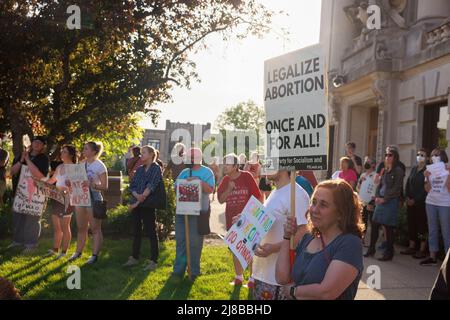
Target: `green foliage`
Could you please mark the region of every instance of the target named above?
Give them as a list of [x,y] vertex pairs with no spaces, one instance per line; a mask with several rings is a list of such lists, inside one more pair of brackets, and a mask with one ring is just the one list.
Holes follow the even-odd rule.
[[130,212],[128,212],[128,205],[118,205],[117,207],[112,209],[108,210],[108,217],[103,225],[103,231],[105,235],[124,236],[131,236],[133,228],[132,227],[132,217]]
[[190,88],[192,82],[199,80],[195,64],[190,58],[189,54],[205,48],[205,39],[211,34],[220,34],[225,41],[232,37],[242,39],[251,34],[259,36],[269,31],[273,13],[255,0],[239,1],[234,0],[162,1],[147,0],[133,1],[87,0],[80,2],[82,27],[78,30],[69,30],[66,25],[68,7],[74,3],[70,0],[17,1],[5,0],[0,2],[0,29],[9,31],[0,33],[0,132],[13,132],[15,151],[21,151],[21,134],[46,134],[49,138],[49,147],[73,141],[83,135],[98,136],[100,130],[117,132],[116,127],[126,122],[129,116],[140,112],[147,113],[155,122],[159,111],[155,109],[155,105],[172,100],[171,93],[175,86]]
[[406,206],[403,206],[403,207],[399,209],[398,224],[398,226],[396,232],[396,242],[401,245],[406,246],[408,246],[409,239],[408,228]]
[[249,101],[240,103],[235,106],[228,108],[218,117],[216,121],[216,125],[219,130],[249,130],[258,131],[264,127],[265,117],[265,112],[263,108],[259,106],[253,101],[249,100]]
[[166,191],[167,197],[167,205],[166,210],[157,210],[157,211],[158,235],[160,240],[164,240],[168,238],[171,232],[174,231],[175,227],[176,203],[176,196],[174,188],[174,182],[171,178],[167,177],[163,179]]

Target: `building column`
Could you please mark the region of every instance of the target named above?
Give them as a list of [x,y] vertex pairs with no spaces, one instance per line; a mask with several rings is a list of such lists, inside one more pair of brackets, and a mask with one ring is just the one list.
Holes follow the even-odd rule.
[[378,115],[378,130],[377,145],[376,158],[377,162],[383,161],[384,157],[386,135],[386,131],[387,121],[386,121],[388,102],[388,93],[389,85],[387,80],[375,80],[372,87],[375,96],[379,114]]
[[[446,152],[449,156],[450,154],[450,117],[447,123],[447,134],[446,139],[447,137],[448,146],[446,150]],[[450,95],[449,93],[448,100],[448,105],[447,109],[449,116],[450,114]]]

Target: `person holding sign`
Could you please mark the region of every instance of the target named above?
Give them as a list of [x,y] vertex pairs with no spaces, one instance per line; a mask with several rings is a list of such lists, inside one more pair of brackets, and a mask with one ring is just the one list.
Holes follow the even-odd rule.
[[[281,285],[276,279],[275,275],[277,258],[283,242],[283,225],[286,221],[286,218],[291,215],[291,193],[290,176],[291,172],[283,170],[268,176],[269,179],[275,183],[276,190],[272,192],[264,204],[267,211],[274,215],[276,219],[272,227],[262,241],[259,246],[255,251],[255,257],[253,263],[253,276],[255,280],[254,299],[259,300],[276,300],[285,298],[283,294]],[[297,184],[295,186],[295,211],[297,220],[300,226],[296,229],[294,241],[296,244],[301,239],[306,232],[306,224],[307,226],[306,214],[309,204],[309,197],[306,191]]]
[[331,180],[320,183],[315,190],[309,209],[309,216],[308,231],[297,246],[295,259],[292,271],[290,267],[289,240],[298,231],[295,217],[288,217],[284,230],[284,238],[276,264],[276,278],[279,283],[284,285],[283,292],[289,299],[298,300],[353,300],[356,295],[363,270],[362,239],[364,227],[361,220],[361,206],[357,195],[348,183],[342,180]]
[[107,169],[104,163],[98,158],[101,156],[103,149],[103,144],[100,142],[89,142],[84,145],[82,156],[85,160],[83,163],[85,166],[89,183],[85,183],[85,187],[89,187],[91,198],[91,207],[86,207],[76,206],[76,212],[77,226],[78,230],[77,235],[77,245],[76,252],[70,257],[69,261],[73,261],[81,257],[86,241],[88,234],[88,227],[90,226],[93,236],[92,254],[86,263],[91,264],[97,262],[99,253],[101,249],[103,241],[103,237],[101,228],[103,216],[102,217],[94,215],[94,201],[103,201],[102,191],[106,191],[108,188],[108,180]]
[[148,271],[152,271],[156,269],[159,255],[159,243],[156,228],[156,207],[149,203],[146,203],[146,199],[151,195],[155,194],[158,187],[163,184],[161,168],[156,162],[156,150],[150,146],[143,146],[141,158],[143,165],[138,168],[135,173],[131,182],[129,189],[132,195],[131,205],[130,207],[133,220],[133,235],[134,233],[132,254],[124,266],[133,266],[138,264],[139,260],[141,245],[141,235],[143,230],[150,241],[151,251],[150,260],[144,265],[144,270]]
[[[173,273],[174,277],[183,277],[187,267],[190,267],[190,278],[193,282],[200,274],[200,262],[203,245],[204,235],[200,234],[199,229],[199,214],[209,212],[210,208],[210,202],[209,195],[213,193],[215,184],[214,173],[207,167],[202,165],[202,151],[198,148],[192,148],[186,151],[186,159],[185,163],[186,167],[179,175],[175,183],[175,189],[180,180],[195,181],[199,181],[201,186],[200,203],[200,212],[196,212],[186,215],[186,211],[180,214],[177,206],[177,214],[175,220],[176,244],[176,256],[174,264]],[[185,196],[192,195],[192,192],[184,195]],[[188,229],[185,223],[186,219],[188,222]],[[189,249],[187,246],[187,238],[189,242]],[[187,264],[190,260],[190,266]]]
[[[54,231],[54,242],[53,249],[48,250],[50,255],[57,255],[61,248],[61,252],[57,257],[57,259],[66,256],[67,250],[70,244],[72,236],[70,226],[72,215],[74,209],[72,206],[68,206],[66,211],[65,206],[56,200],[51,200],[52,208],[52,220]],[[71,145],[64,145],[61,149],[61,160],[64,162],[56,168],[52,177],[46,183],[52,184],[56,183],[56,188],[65,192],[69,189],[66,185],[67,178],[64,171],[64,165],[77,163],[77,152],[75,147]]]
[[[426,149],[420,148],[417,153],[417,165],[413,167],[407,180],[405,192],[407,209],[408,230],[409,236],[409,248],[399,253],[406,255],[412,255],[417,259],[424,259],[426,256],[426,237],[428,233],[427,226],[427,220],[425,202],[427,196],[427,192],[425,189],[425,177],[424,175],[426,168],[428,156]],[[420,251],[416,252],[416,244],[420,239]]]
[[[21,181],[27,185],[22,185],[22,190],[18,190],[20,177],[24,170],[29,172],[31,176],[39,180],[47,176],[49,171],[49,157],[45,154],[46,144],[46,138],[42,136],[35,136],[31,143],[30,150],[25,150],[21,155],[13,161],[13,165],[11,169],[11,174],[13,177],[13,194],[16,196],[14,202],[17,204],[19,193],[26,195],[30,203],[32,202],[34,197],[37,193],[37,189],[31,177],[27,178],[26,181]],[[41,208],[40,212],[22,211],[13,210],[13,223],[14,231],[13,242],[9,247],[24,245],[25,249],[24,253],[32,253],[37,247],[41,229],[40,219],[45,208],[45,204]]]
[[[225,175],[220,184],[217,192],[219,203],[226,203],[225,215],[226,221],[226,229],[229,230],[233,224],[233,218],[240,214],[246,205],[249,199],[253,196],[262,202],[262,195],[255,180],[253,175],[249,172],[239,170],[239,158],[234,154],[229,154],[223,158],[223,170]],[[238,259],[233,254],[233,260],[235,272],[235,278],[233,284],[237,286],[242,285],[243,281],[243,273],[244,271]],[[247,286],[251,289],[255,283],[251,275]]]
[[357,190],[359,198],[363,205],[363,211],[362,215],[365,228],[364,234],[365,236],[369,220],[372,221],[372,217],[374,209],[374,202],[377,184],[374,182],[376,174],[375,170],[376,164],[376,159],[369,157],[365,157],[364,168],[365,172],[361,174],[357,186]]
[[419,264],[424,266],[437,265],[436,255],[439,250],[439,227],[441,230],[444,241],[445,253],[450,249],[450,180],[449,176],[450,168],[448,164],[448,157],[445,151],[440,149],[434,149],[431,154],[433,165],[428,165],[425,174],[425,188],[428,193],[426,200],[426,208],[429,232],[429,245],[430,257]]

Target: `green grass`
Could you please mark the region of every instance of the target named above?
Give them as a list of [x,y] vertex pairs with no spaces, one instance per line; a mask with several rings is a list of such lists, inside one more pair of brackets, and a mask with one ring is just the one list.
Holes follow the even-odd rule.
[[[46,251],[51,247],[52,239],[41,239],[39,250],[34,255],[24,256],[16,251],[0,250],[0,275],[12,281],[19,290],[24,299],[123,299],[204,300],[208,299],[227,300],[245,300],[251,298],[249,291],[246,287],[238,288],[228,285],[234,276],[231,255],[225,246],[215,245],[204,245],[201,264],[202,275],[192,282],[186,277],[180,282],[170,277],[175,256],[175,241],[170,241],[160,244],[161,251],[158,267],[154,272],[144,272],[141,265],[128,269],[121,266],[129,256],[131,248],[131,239],[117,240],[105,239],[104,247],[99,260],[95,265],[83,265],[88,258],[89,247],[85,252],[83,258],[73,264],[80,266],[81,272],[81,290],[67,290],[66,281],[71,274],[66,273],[69,265],[66,259],[55,261],[50,257],[45,257]],[[143,239],[142,253],[149,252],[149,243]],[[9,242],[0,240],[0,248],[5,248]],[[74,252],[74,243],[68,253]],[[143,253],[141,263],[146,258]]]

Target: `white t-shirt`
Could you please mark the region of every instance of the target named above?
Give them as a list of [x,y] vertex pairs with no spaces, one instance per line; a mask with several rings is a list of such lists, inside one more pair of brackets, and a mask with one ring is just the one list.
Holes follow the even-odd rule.
[[107,169],[105,165],[102,161],[97,159],[93,162],[89,164],[90,163],[84,162],[88,165],[86,165],[86,169],[88,179],[93,181],[94,184],[101,184],[100,177],[102,174],[107,172]]
[[[272,192],[264,204],[268,212],[271,212],[276,218],[276,219],[272,227],[261,242],[261,245],[268,243],[275,244],[283,241],[284,229],[284,225],[286,221],[286,217],[290,215],[290,198],[291,186],[289,184]],[[272,254],[266,258],[254,257],[253,264],[253,277],[258,280],[273,285],[279,285],[275,279],[276,264],[278,256],[278,252]],[[305,214],[309,207],[309,197],[306,191],[297,184],[296,187],[296,198],[295,200],[297,225],[306,225],[307,221]]]
[[431,189],[427,196],[426,200],[426,204],[434,205],[435,206],[450,207],[450,193],[447,187],[446,183],[449,176],[448,170],[446,173],[438,176],[432,174],[429,179],[431,185]]

